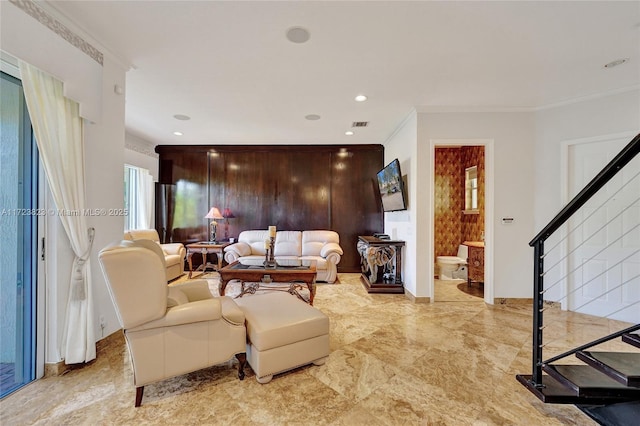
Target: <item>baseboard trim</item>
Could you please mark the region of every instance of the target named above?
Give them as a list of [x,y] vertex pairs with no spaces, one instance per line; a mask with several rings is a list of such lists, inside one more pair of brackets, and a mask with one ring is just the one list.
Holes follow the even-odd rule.
[[61,376],[71,370],[71,366],[66,364],[63,360],[56,363],[45,363],[44,370],[44,377],[50,377]]
[[[54,363],[45,363],[44,370],[44,377],[50,377],[61,376],[74,369],[80,368],[92,362],[87,363],[71,364],[66,364],[64,360]],[[124,343],[124,337],[123,330],[121,329],[96,342],[96,356],[99,356],[103,352],[113,346],[122,346]]]
[[413,303],[420,304],[424,303],[425,304],[430,303],[430,297],[417,297],[412,294],[405,289],[404,296],[408,299]]
[[494,300],[494,304],[507,305],[532,305],[533,303],[533,299],[531,298],[495,298]]

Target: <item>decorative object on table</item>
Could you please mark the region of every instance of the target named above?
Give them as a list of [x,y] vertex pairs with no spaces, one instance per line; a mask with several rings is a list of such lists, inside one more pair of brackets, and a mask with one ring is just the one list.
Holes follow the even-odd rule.
[[404,288],[402,280],[402,249],[405,245],[405,241],[381,239],[373,236],[358,236],[357,249],[361,257],[361,281],[365,287],[368,293],[404,293]]
[[223,219],[224,218],[217,207],[211,207],[211,208],[205,217],[207,219],[211,219],[210,224],[210,242],[216,242],[216,238],[217,224],[216,220]]
[[231,211],[229,208],[225,208],[223,211],[222,215],[225,220],[224,230],[224,239],[227,240],[229,239],[229,235],[228,231],[229,227],[229,219],[231,219],[235,218],[235,216]]
[[266,268],[275,268],[277,265],[274,254],[275,243],[276,231],[276,226],[269,226],[268,230],[269,234],[269,239],[265,240],[265,260],[263,264]]

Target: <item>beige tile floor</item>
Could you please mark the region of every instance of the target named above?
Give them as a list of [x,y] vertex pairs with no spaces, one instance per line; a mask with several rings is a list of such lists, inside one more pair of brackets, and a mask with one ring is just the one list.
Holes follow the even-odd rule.
[[[319,424],[342,425],[588,425],[596,424],[573,406],[545,405],[516,382],[515,373],[530,373],[531,308],[523,305],[485,305],[480,298],[459,295],[463,300],[451,303],[414,304],[402,295],[366,294],[357,274],[340,274],[337,285],[319,284],[314,305],[331,319],[331,354],[326,365],[303,367],[275,377],[269,384],[259,385],[249,367],[244,382],[237,379],[233,361],[145,387],[143,406],[134,409],[134,391],[126,348],[120,331],[104,341],[94,362],[61,376],[39,380],[0,402],[0,425],[134,425],[157,424],[190,425],[314,425]],[[620,327],[620,323],[559,311],[551,311],[545,316],[554,322],[548,329],[553,351],[561,350]],[[455,291],[441,287],[438,291]]]

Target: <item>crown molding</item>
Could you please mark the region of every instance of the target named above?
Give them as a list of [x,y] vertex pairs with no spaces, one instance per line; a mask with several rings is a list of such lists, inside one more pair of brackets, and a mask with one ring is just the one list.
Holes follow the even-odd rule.
[[41,8],[62,24],[78,35],[78,36],[97,48],[105,56],[118,65],[126,71],[136,67],[131,62],[131,61],[120,55],[115,53],[98,40],[82,25],[70,18],[63,12],[58,9],[54,1],[46,0],[9,0],[13,2],[16,1],[36,3]]
[[634,86],[629,86],[598,93],[570,99],[558,102],[537,107],[532,110],[536,111],[541,111],[565,106],[578,103],[599,99],[611,96],[640,90],[640,85],[632,85]]
[[9,2],[30,16],[44,26],[76,48],[84,53],[91,58],[101,66],[103,65],[103,53],[92,44],[79,35],[67,25],[63,23],[49,12],[42,7],[43,3],[37,3],[31,0],[9,0]]
[[387,137],[383,143],[386,147],[386,144],[390,141],[397,135],[410,119],[411,119],[417,115],[417,110],[415,107],[410,109],[408,113],[403,119],[394,129],[391,134]]
[[155,151],[155,146],[153,143],[134,134],[126,131],[125,136],[125,143],[124,145],[126,149],[154,158],[159,158],[159,155]]
[[418,113],[475,113],[518,112],[537,112],[584,102],[603,98],[619,94],[631,92],[640,90],[640,84],[620,88],[565,100],[539,106],[474,106],[452,105],[416,106],[415,109]]
[[481,113],[485,112],[489,113],[502,112],[529,112],[534,111],[534,107],[501,106],[469,106],[443,105],[441,106],[418,106],[415,108],[418,113]]

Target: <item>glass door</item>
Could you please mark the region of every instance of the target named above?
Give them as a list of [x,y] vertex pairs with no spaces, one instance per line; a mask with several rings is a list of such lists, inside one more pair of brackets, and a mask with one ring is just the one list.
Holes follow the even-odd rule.
[[37,241],[37,185],[38,155],[20,81],[4,73],[0,73],[0,160],[0,239],[3,247],[0,259],[0,360],[0,398],[35,380],[35,340]]

